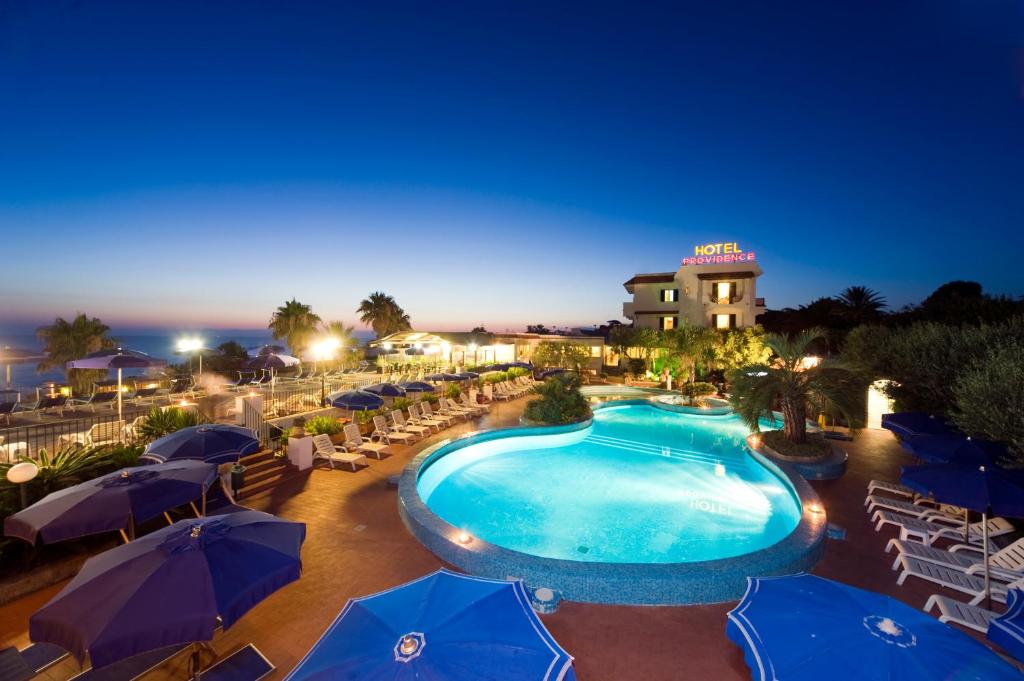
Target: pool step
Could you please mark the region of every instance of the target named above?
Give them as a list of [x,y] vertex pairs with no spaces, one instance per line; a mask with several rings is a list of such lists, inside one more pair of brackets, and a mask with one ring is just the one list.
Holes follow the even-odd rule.
[[711,465],[722,463],[739,463],[743,460],[735,454],[723,454],[719,455],[678,448],[674,448],[607,436],[591,434],[586,437],[584,441],[588,441],[596,444],[636,452],[664,456]]

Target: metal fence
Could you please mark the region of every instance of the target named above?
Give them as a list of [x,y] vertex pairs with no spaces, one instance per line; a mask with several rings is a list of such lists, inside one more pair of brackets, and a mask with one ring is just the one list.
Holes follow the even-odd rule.
[[75,443],[86,445],[133,442],[136,436],[133,428],[134,419],[119,419],[116,413],[69,419],[64,419],[36,424],[18,425],[0,429],[0,463],[11,463],[23,456],[37,458],[41,449],[51,452]]

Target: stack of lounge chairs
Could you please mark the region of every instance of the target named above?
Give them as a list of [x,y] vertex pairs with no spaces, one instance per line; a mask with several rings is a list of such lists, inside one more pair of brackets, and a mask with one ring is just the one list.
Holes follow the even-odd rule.
[[924,611],[937,613],[940,621],[949,622],[984,633],[997,612],[989,608],[992,602],[1006,604],[1011,589],[1024,589],[1024,538],[1019,538],[1002,547],[992,539],[1007,538],[1016,530],[1005,518],[997,517],[987,519],[989,590],[985,589],[984,539],[985,529],[981,521],[970,522],[965,509],[939,504],[918,495],[911,489],[892,482],[873,480],[869,483],[865,504],[878,532],[887,527],[896,529],[897,537],[889,540],[885,550],[895,554],[892,569],[898,571],[897,584],[902,586],[910,579],[932,583],[960,597],[953,597],[944,593],[934,594],[925,602]]

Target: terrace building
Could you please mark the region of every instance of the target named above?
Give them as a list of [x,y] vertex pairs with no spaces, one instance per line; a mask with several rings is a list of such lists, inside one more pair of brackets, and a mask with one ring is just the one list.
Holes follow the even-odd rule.
[[762,273],[753,251],[743,251],[734,242],[699,245],[695,247],[693,256],[683,258],[678,271],[637,274],[623,284],[626,290],[634,299],[623,304],[623,316],[633,321],[635,327],[669,330],[686,323],[724,329],[754,326],[758,315],[765,311],[764,299],[756,297],[756,280]]

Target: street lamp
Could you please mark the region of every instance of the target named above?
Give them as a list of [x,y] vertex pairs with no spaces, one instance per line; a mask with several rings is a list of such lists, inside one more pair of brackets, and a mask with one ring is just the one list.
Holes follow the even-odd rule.
[[[335,352],[341,347],[342,343],[340,339],[332,336],[328,336],[319,341],[312,346],[314,361],[314,372],[316,372],[318,362],[333,359]],[[326,394],[325,374],[321,372],[321,405],[323,404]]]
[[27,508],[28,503],[27,488],[26,484],[35,478],[38,474],[39,470],[37,464],[30,462],[24,462],[13,465],[9,468],[6,474],[7,481],[20,487],[20,493],[21,509]]
[[189,337],[178,340],[176,349],[180,353],[190,355],[190,367],[191,365],[191,354],[197,353],[199,358],[199,376],[202,377],[203,370],[202,367],[202,360],[203,340],[197,337]]

